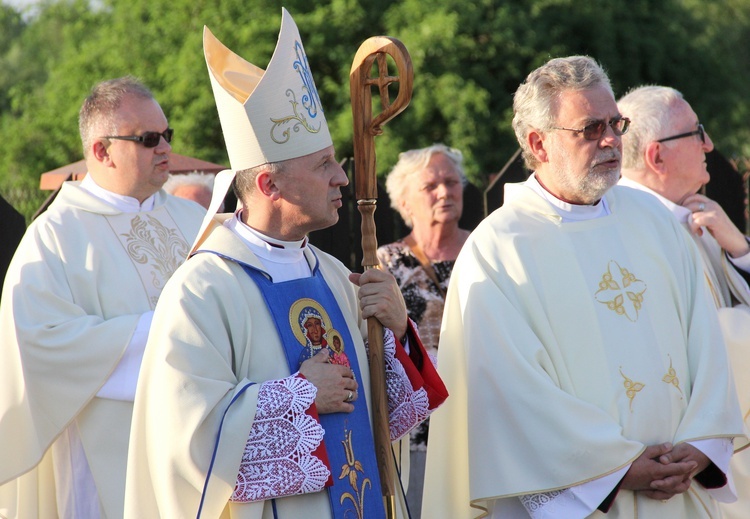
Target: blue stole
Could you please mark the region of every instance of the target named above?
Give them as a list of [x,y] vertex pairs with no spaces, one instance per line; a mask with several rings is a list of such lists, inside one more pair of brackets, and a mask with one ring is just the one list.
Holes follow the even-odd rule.
[[336,519],[381,518],[385,516],[373,439],[357,356],[347,323],[335,298],[319,270],[319,265],[316,260],[312,277],[276,283],[264,272],[246,264],[240,264],[261,291],[274,322],[286,355],[290,372],[297,372],[302,362],[313,356],[324,346],[330,349],[332,363],[350,366],[360,386],[360,392],[352,413],[320,414],[319,419],[324,431],[324,442],[330,463],[333,485],[327,488],[333,515]]

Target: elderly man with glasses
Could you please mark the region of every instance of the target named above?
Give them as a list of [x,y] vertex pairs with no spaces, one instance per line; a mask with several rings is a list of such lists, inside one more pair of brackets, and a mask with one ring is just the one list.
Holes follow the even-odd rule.
[[30,225],[20,244],[6,276],[0,310],[0,426],[0,518],[122,518],[129,433],[136,382],[154,308],[166,281],[186,256],[205,212],[195,203],[166,194],[161,188],[168,177],[172,134],[163,111],[149,90],[134,78],[126,77],[97,84],[80,109],[79,126],[88,173],[81,182],[66,182],[50,207]]
[[[718,312],[734,375],[743,416],[747,416],[750,411],[750,290],[746,281],[750,268],[750,249],[747,238],[732,222],[719,204],[698,192],[710,179],[704,155],[713,149],[713,143],[690,105],[676,89],[662,86],[642,86],[632,90],[618,101],[619,110],[635,119],[630,132],[623,139],[623,177],[619,184],[650,193],[658,199],[690,233],[702,257],[705,277]],[[750,510],[750,451],[744,451],[734,456],[731,463],[739,500],[730,504],[722,503],[725,519],[745,518]]]
[[734,442],[747,442],[716,315],[704,279],[699,255],[690,237],[652,196],[615,186],[620,176],[622,137],[640,114],[619,111],[607,75],[591,57],[555,58],[531,73],[515,93],[513,125],[526,162],[534,174],[524,184],[506,185],[505,204],[484,220],[470,236],[456,262],[448,292],[438,353],[438,365],[451,397],[431,418],[423,518],[576,518],[593,517],[654,519],[717,517],[717,501],[734,499],[727,475]]

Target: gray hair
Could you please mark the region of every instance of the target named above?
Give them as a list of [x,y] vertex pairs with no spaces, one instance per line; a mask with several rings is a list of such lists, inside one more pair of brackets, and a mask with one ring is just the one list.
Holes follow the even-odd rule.
[[197,185],[207,187],[212,193],[215,177],[213,174],[196,171],[185,174],[170,174],[168,179],[163,188],[168,194],[173,194],[178,187],[189,185]]
[[398,212],[408,227],[412,227],[412,220],[402,205],[412,176],[421,171],[427,166],[433,155],[442,154],[452,163],[455,171],[459,176],[464,187],[468,182],[462,167],[463,155],[459,150],[437,143],[425,148],[415,149],[400,153],[398,162],[387,175],[385,187],[391,202],[391,207]]
[[623,168],[628,169],[641,169],[645,168],[644,153],[648,144],[664,136],[664,132],[672,127],[675,114],[672,109],[680,100],[684,100],[682,93],[671,87],[648,85],[632,89],[618,101],[618,108],[622,114],[632,120],[629,130],[622,138],[623,150],[622,156]]
[[91,146],[95,140],[103,135],[112,135],[118,132],[116,114],[124,99],[130,96],[148,100],[154,99],[153,94],[145,85],[133,76],[125,76],[120,78],[103,81],[94,86],[89,96],[85,99],[79,112],[79,130],[83,147],[84,157],[87,157]]
[[233,191],[238,200],[242,203],[244,207],[249,207],[249,197],[255,190],[255,180],[260,173],[266,172],[272,175],[277,175],[283,173],[284,169],[284,161],[267,163],[246,169],[237,171],[232,184]]
[[554,125],[556,113],[556,102],[562,92],[569,90],[585,90],[602,84],[612,93],[610,82],[603,68],[594,60],[587,56],[571,56],[562,58],[555,58],[530,73],[515,93],[513,103],[514,114],[512,125],[522,151],[522,155],[527,168],[533,171],[537,168],[538,162],[527,143],[527,136],[533,130],[544,132]]

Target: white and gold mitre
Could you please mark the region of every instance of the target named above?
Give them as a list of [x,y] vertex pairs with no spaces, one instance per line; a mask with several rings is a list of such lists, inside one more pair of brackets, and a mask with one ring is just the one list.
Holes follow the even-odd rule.
[[282,21],[277,44],[270,62],[265,71],[240,57],[225,46],[205,26],[203,38],[204,53],[232,170],[239,171],[260,165],[304,156],[331,146],[332,142],[318,94],[296,24],[287,10],[282,8]]

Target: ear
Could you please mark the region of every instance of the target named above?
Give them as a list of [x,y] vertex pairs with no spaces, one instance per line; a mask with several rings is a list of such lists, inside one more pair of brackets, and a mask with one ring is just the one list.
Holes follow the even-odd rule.
[[255,181],[255,188],[260,193],[274,201],[278,200],[281,196],[279,188],[276,184],[273,175],[266,171],[263,171],[256,176]]
[[662,152],[663,150],[662,144],[652,140],[647,146],[644,152],[644,162],[648,169],[660,175],[666,175],[666,166]]
[[107,148],[102,140],[96,139],[91,147],[90,155],[103,165],[107,167],[114,167],[114,163],[109,153]]
[[534,129],[527,134],[527,143],[533,156],[540,162],[544,163],[548,162],[548,155],[545,146],[544,135]]
[[409,206],[406,201],[404,196],[402,196],[400,201],[399,202],[399,207],[403,209],[406,213],[407,214],[411,214],[410,211]]

